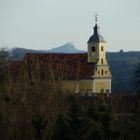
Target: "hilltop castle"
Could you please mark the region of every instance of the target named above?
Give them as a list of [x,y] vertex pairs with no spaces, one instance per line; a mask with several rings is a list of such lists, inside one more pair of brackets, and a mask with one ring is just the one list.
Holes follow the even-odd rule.
[[[52,76],[53,74],[53,79],[58,82],[61,81],[61,84],[64,89],[81,95],[84,96],[84,95],[89,96],[101,94],[105,94],[109,95],[111,92],[111,82],[112,78],[109,66],[106,59],[106,43],[103,37],[99,32],[99,28],[97,24],[97,19],[95,20],[96,22],[94,28],[94,32],[92,36],[89,39],[87,43],[87,53],[65,54],[67,53],[29,53],[25,54],[22,64],[26,65],[27,68],[28,66],[28,71],[33,71],[34,75],[40,73],[40,76],[42,80],[51,80],[50,75]],[[33,79],[32,74],[30,74],[30,78]]]

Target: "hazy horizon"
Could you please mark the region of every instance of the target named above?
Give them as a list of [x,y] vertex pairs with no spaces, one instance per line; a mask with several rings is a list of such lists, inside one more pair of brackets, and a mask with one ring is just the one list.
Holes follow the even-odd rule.
[[15,47],[13,46],[24,48],[44,50],[48,50],[62,45],[68,42],[73,42],[76,48],[82,50],[87,50],[87,41],[93,32],[93,26],[95,25],[94,16],[97,12],[99,16],[98,19],[98,24],[100,28],[100,32],[104,37],[107,43],[107,51],[119,51],[121,48],[125,51],[139,51],[140,45],[139,36],[140,38],[140,7],[139,9],[140,1],[138,0],[119,0],[117,1],[113,0],[109,0],[106,2],[103,0],[97,0],[99,1],[91,0],[82,1],[78,0],[77,1],[71,0],[72,1],[64,0],[59,1],[53,0],[4,0],[0,0],[0,15],[1,19],[0,26],[0,46]]

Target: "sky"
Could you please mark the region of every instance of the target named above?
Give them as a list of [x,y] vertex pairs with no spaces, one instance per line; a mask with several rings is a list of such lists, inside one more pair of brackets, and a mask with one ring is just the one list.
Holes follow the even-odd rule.
[[140,51],[140,0],[0,0],[0,47],[17,47],[35,49],[47,50],[64,44],[67,42],[71,42],[79,49],[83,50],[87,50],[87,42],[89,38],[93,33],[93,28],[95,24],[95,14],[98,13],[98,24],[100,28],[100,32],[104,37],[107,43],[107,51],[119,51],[121,48],[125,51]]

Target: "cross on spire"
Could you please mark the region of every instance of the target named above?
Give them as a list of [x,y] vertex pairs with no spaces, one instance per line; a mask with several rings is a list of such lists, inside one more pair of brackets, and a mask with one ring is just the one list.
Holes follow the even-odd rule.
[[95,23],[97,23],[98,19],[98,14],[96,14],[95,17]]

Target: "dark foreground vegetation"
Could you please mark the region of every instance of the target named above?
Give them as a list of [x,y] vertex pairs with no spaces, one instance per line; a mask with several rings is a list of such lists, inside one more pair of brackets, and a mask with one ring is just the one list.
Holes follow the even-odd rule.
[[140,140],[140,95],[139,97],[140,90],[140,63],[136,70],[136,85],[137,93],[133,95],[126,96],[119,92],[109,98],[105,98],[102,96],[96,97],[81,97],[68,92],[63,90],[61,83],[61,81],[55,81],[53,77],[53,72],[54,71],[50,70],[50,80],[41,80],[39,71],[31,71],[29,76],[23,66],[21,73],[11,74],[9,67],[9,63],[5,62],[5,60],[1,58],[0,63],[0,139],[3,140]]

